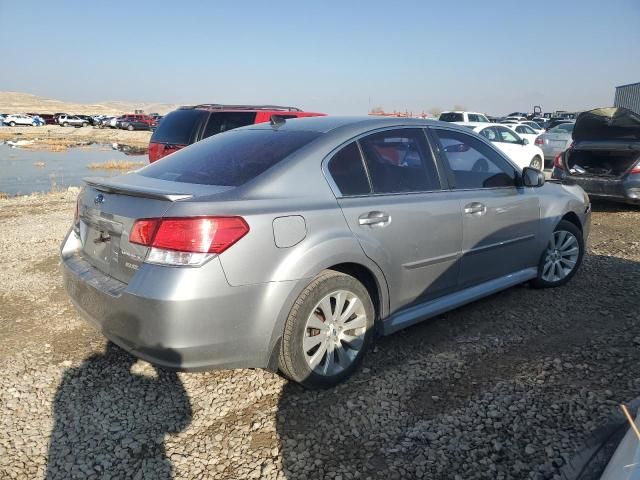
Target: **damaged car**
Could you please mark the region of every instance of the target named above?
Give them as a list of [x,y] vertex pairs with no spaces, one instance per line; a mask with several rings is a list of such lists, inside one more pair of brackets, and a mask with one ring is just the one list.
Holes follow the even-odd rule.
[[640,115],[628,109],[611,107],[592,110],[579,115],[572,133],[573,142],[569,148],[556,156],[551,178],[570,181],[582,187],[591,198],[598,198],[624,202],[640,206]]

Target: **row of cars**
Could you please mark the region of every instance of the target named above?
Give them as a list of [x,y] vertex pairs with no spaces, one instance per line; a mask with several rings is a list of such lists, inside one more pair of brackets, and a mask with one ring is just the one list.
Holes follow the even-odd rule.
[[[566,116],[529,118],[523,115],[510,115],[497,122],[491,122],[485,114],[474,112],[443,112],[439,119],[468,128],[492,143],[522,169],[532,167],[542,171],[545,167],[552,167],[552,178],[564,181],[570,179],[581,185],[591,196],[625,200],[631,203],[640,203],[640,116],[624,109],[600,109],[578,115],[583,125],[588,120],[600,124],[599,128],[589,130],[585,137],[583,129],[578,133],[581,143],[576,142],[574,131],[576,120]],[[238,105],[203,104],[183,107],[168,114],[152,135],[149,146],[149,159],[151,163],[186,146],[225,131],[254,124],[269,122],[276,125],[288,119],[325,115],[317,112],[305,112],[298,108],[269,105]],[[631,130],[625,127],[606,128],[613,120],[616,125],[629,124],[637,126],[638,130]],[[477,162],[474,167],[481,170],[490,167]],[[597,150],[600,154],[587,154],[590,148]]]
[[34,127],[48,125],[59,125],[63,127],[86,127],[88,126],[118,128],[129,130],[153,130],[158,124],[162,116],[155,114],[148,115],[144,114],[127,114],[119,116],[101,115],[73,115],[65,113],[46,114],[28,113],[20,114],[0,114],[0,125],[9,126],[30,126]]

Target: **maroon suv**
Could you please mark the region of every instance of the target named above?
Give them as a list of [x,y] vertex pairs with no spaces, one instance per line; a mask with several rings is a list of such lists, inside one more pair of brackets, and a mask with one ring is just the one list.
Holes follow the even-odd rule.
[[244,126],[259,123],[269,122],[274,114],[283,119],[326,115],[322,113],[305,112],[298,108],[267,105],[236,105],[202,104],[194,106],[184,106],[166,115],[159,124],[151,138],[149,146],[149,161],[153,162],[184,147],[208,137],[225,131]]

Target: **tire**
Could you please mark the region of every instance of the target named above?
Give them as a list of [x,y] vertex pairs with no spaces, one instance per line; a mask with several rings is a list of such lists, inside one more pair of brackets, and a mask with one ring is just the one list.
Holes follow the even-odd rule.
[[[327,269],[316,277],[298,297],[285,323],[280,349],[279,362],[280,371],[288,378],[310,389],[331,387],[349,378],[360,364],[373,339],[375,310],[367,289],[356,279],[348,275]],[[342,298],[343,313],[350,309],[352,313],[348,318],[336,318],[335,307]],[[326,326],[327,316],[334,316],[332,325]],[[344,326],[357,325],[350,329]],[[350,344],[345,337],[349,337]]]
[[535,168],[541,171],[543,171],[544,167],[544,163],[540,156],[536,155],[537,156],[534,156],[530,164],[530,167]]
[[65,122],[61,125],[64,127],[68,127],[69,124],[66,122]]
[[16,123],[12,121],[10,123],[9,121],[9,126],[14,127],[16,126]]
[[82,127],[87,127],[88,125],[88,123],[84,122],[86,123],[82,123]]
[[[579,228],[571,222],[565,220],[561,220],[554,230],[553,235],[541,256],[538,268],[538,276],[530,284],[535,288],[551,288],[560,286],[565,284],[575,275],[581,264],[584,254],[584,242],[582,234]],[[569,240],[571,235],[574,240]]]
[[133,131],[134,129],[133,125],[128,125],[127,128],[128,131]]

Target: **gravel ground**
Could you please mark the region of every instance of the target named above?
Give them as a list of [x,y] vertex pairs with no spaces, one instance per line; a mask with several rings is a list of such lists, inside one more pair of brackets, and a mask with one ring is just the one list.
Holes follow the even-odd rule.
[[0,478],[141,478],[392,479],[552,479],[598,424],[615,412],[618,404],[640,395],[640,289],[640,210],[618,205],[595,205],[590,251],[579,274],[566,287],[542,291],[516,287],[379,341],[354,379],[330,391],[308,392],[265,370],[243,370],[188,374],[158,370],[107,344],[99,335],[78,318],[63,292],[58,271],[57,249],[74,213],[74,193],[66,193],[0,200]]
[[0,140],[34,140],[34,144],[28,148],[52,148],[79,145],[90,143],[120,143],[133,146],[147,147],[152,133],[148,131],[129,131],[120,129],[85,127],[77,128],[49,125],[40,127],[0,127]]

